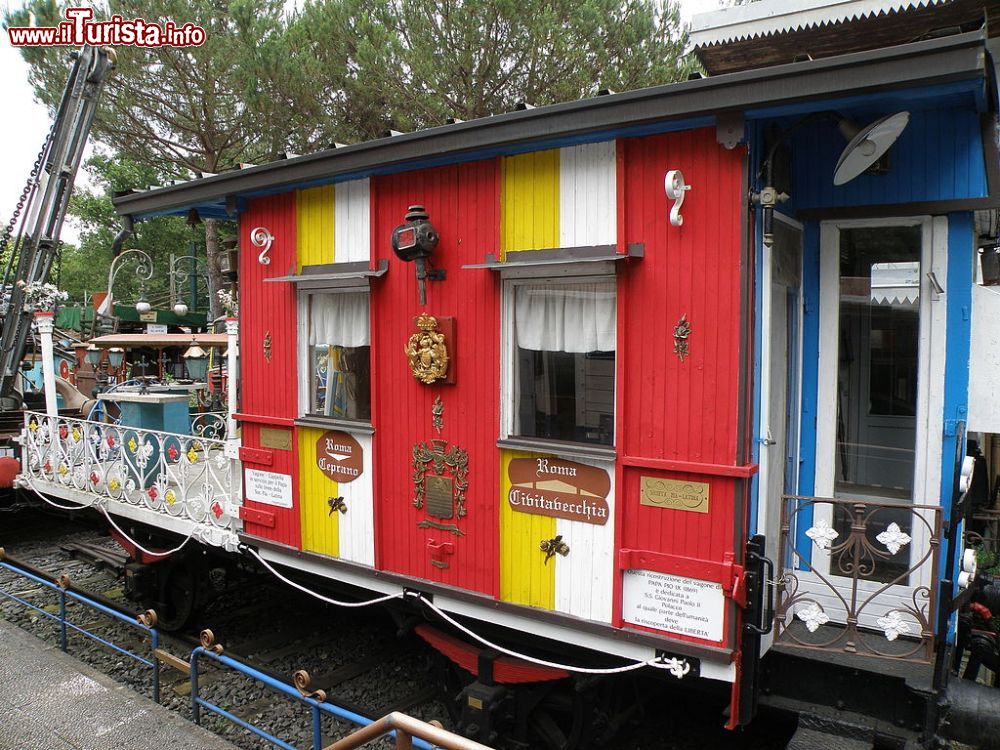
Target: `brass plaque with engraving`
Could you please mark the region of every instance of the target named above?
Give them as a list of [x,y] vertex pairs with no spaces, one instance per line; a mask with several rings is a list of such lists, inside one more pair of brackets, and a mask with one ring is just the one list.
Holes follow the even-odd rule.
[[709,483],[681,480],[676,480],[656,477],[640,476],[640,504],[653,507],[673,509],[692,512],[709,513],[709,494],[710,487]]
[[427,514],[435,518],[446,519],[452,518],[454,514],[454,479],[450,476],[441,476],[429,475],[425,477],[426,499]]
[[291,450],[292,446],[291,430],[282,428],[266,427],[260,428],[260,444],[262,448],[267,448],[283,450]]

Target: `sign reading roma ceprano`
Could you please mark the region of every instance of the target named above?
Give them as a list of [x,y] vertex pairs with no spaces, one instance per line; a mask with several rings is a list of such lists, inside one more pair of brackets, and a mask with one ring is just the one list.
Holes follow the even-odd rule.
[[610,516],[607,498],[611,487],[610,477],[605,470],[579,463],[555,458],[512,458],[508,468],[508,476],[511,486],[508,495],[508,501],[513,511],[547,516],[605,526]]
[[348,483],[358,478],[363,472],[363,448],[353,436],[345,432],[339,431],[326,431],[316,442],[316,459],[318,468],[332,480],[341,483]]

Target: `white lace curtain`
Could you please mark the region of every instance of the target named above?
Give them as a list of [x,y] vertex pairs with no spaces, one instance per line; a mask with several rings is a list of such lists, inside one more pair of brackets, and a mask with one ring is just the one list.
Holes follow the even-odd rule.
[[311,309],[310,313],[309,340],[310,346],[329,346],[358,347],[370,345],[369,313],[369,295],[365,292],[351,292],[347,293],[312,294],[310,300]]
[[516,346],[527,350],[578,353],[615,350],[616,318],[616,291],[614,278],[602,281],[518,286],[515,293]]

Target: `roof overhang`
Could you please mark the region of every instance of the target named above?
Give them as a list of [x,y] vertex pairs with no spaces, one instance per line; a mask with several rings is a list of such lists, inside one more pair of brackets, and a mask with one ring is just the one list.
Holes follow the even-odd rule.
[[247,168],[158,189],[120,195],[113,200],[118,213],[140,219],[158,215],[183,213],[192,207],[224,207],[234,216],[238,200],[260,195],[273,194],[301,187],[335,182],[564,145],[712,125],[749,110],[761,111],[778,105],[816,101],[821,103],[849,95],[854,98],[889,91],[964,81],[985,83],[987,65],[982,31],[832,58],[781,65],[521,111],[376,140]]
[[693,16],[690,36],[696,55],[708,71],[714,75],[790,62],[807,56],[816,59],[902,44],[981,28],[987,17],[995,18],[1000,9],[1000,0],[760,0]]

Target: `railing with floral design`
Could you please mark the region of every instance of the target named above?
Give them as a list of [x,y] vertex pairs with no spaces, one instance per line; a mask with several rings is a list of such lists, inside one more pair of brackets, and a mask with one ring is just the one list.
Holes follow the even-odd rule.
[[839,499],[791,496],[783,498],[777,602],[775,612],[776,641],[805,648],[840,651],[901,660],[928,662],[933,658],[933,623],[941,530],[941,507],[925,505],[897,504],[857,499]]
[[224,440],[228,437],[227,432],[228,420],[226,411],[212,411],[210,412],[199,412],[190,414],[191,430],[192,435],[220,440]]
[[227,452],[225,441],[199,435],[184,435],[146,430],[128,426],[63,417],[51,418],[42,413],[25,412],[21,481],[39,491],[77,499],[84,499],[79,493],[91,496],[97,502],[109,501],[138,507],[222,529],[232,529],[241,496],[239,462]]

